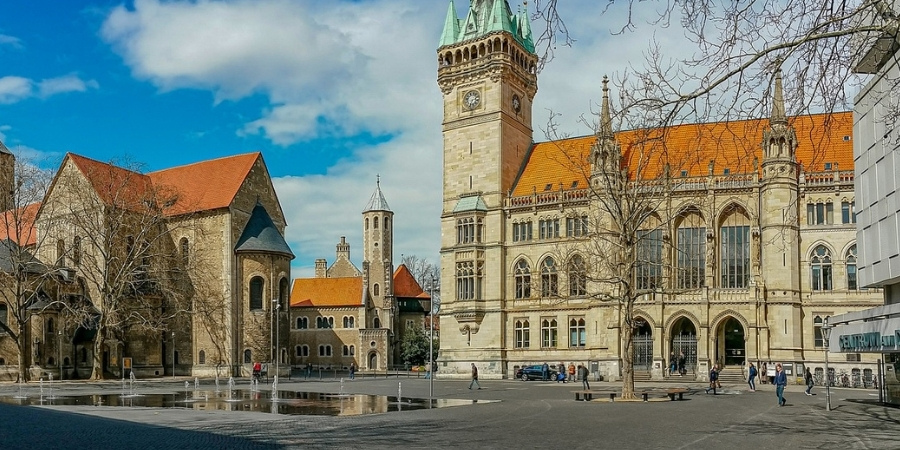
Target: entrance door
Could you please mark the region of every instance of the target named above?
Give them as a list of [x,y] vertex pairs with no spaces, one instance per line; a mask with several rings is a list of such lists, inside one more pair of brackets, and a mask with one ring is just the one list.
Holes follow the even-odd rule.
[[653,362],[653,344],[652,329],[648,323],[644,321],[640,328],[637,328],[633,337],[633,352],[634,370],[638,371],[651,370]]
[[672,328],[671,351],[677,360],[683,352],[685,359],[684,369],[686,373],[695,373],[697,362],[697,338],[696,329],[693,323],[686,318],[682,317],[674,323]]
[[369,355],[369,359],[368,368],[371,370],[375,370],[378,368],[377,365],[377,353],[374,352]]
[[717,360],[724,360],[724,365],[739,365],[744,364],[746,360],[745,341],[745,332],[740,322],[732,317],[729,317],[722,325],[717,337],[721,340],[722,344],[717,346],[717,350],[724,352],[718,355]]

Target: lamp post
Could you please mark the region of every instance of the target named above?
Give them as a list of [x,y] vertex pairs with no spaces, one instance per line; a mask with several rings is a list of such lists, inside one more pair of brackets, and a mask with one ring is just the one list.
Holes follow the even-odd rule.
[[63,373],[62,350],[62,330],[58,330],[58,361],[60,373],[60,381],[64,380],[63,379]]
[[433,345],[434,341],[434,298],[433,298],[435,283],[435,279],[433,275],[431,277],[430,291],[429,318],[430,327],[429,342],[429,355],[428,362],[430,400],[433,398],[434,392],[434,381],[435,373],[434,368],[435,368],[433,359],[434,357]]
[[176,349],[175,340],[175,333],[173,330],[171,334],[172,338],[172,355],[173,379],[175,379],[175,369],[176,363],[175,358],[176,352],[175,347]]
[[830,378],[828,354],[829,348],[829,340],[832,327],[828,322],[828,317],[825,317],[822,329],[825,347],[825,373],[826,395],[826,411],[831,411],[830,390]]
[[275,357],[275,372],[274,379],[277,380],[279,364],[280,354],[279,345],[280,323],[278,315],[281,305],[276,297],[276,299],[273,299],[274,308],[275,332],[275,347],[274,351]]

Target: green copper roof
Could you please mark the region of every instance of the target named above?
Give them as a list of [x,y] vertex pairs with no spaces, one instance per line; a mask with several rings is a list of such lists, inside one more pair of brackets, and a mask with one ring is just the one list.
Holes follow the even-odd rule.
[[464,197],[459,200],[453,211],[455,213],[469,211],[487,211],[487,207],[483,199],[479,196],[470,196],[468,197]]
[[441,47],[480,37],[495,32],[507,32],[514,36],[519,43],[529,52],[534,52],[534,44],[527,10],[513,14],[506,0],[470,0],[469,10],[464,21],[458,18],[453,0],[451,0],[439,46]]

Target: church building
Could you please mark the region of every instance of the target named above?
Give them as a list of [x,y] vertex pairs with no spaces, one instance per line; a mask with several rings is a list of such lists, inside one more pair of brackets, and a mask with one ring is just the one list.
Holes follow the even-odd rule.
[[[443,99],[443,193],[441,259],[442,329],[438,376],[466,378],[474,362],[483,378],[512,378],[518,366],[547,362],[585,363],[594,375],[614,381],[622,376],[625,325],[634,329],[633,360],[636,380],[665,378],[673,354],[685,353],[688,377],[704,378],[714,363],[725,367],[724,375],[739,374],[748,363],[783,362],[792,377],[807,367],[821,375],[826,351],[821,328],[826,317],[879,305],[883,298],[877,289],[861,289],[858,284],[851,112],[786,117],[780,72],[773,87],[771,117],[754,120],[690,124],[658,130],[612,130],[607,82],[602,83],[603,101],[599,128],[594,135],[535,144],[533,137],[532,110],[538,89],[538,62],[527,12],[513,13],[506,0],[472,0],[462,19],[451,0],[437,54],[437,80]],[[629,280],[641,294],[630,320],[605,288],[602,260],[596,253],[599,226],[610,219],[599,181],[612,170],[627,173],[631,184],[656,200],[637,230],[637,265]],[[876,362],[862,354],[830,358],[835,370],[870,378]],[[648,154],[666,154],[664,159],[640,160]]]

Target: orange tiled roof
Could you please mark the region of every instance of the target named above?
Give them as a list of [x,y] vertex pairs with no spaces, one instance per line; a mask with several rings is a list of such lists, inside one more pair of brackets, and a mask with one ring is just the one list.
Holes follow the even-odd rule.
[[417,298],[430,299],[430,296],[426,293],[424,291],[415,279],[405,264],[401,264],[395,271],[393,275],[393,292],[396,298]]
[[179,196],[177,203],[166,210],[166,215],[177,215],[228,207],[230,205],[254,164],[260,156],[259,152],[245,154],[215,159],[153,172],[148,174],[155,187],[160,188],[171,187]]
[[[652,179],[662,175],[666,162],[670,167],[672,177],[680,177],[683,170],[688,176],[707,176],[710,159],[714,161],[714,175],[722,175],[726,167],[731,174],[752,173],[754,160],[762,161],[761,143],[764,131],[769,128],[769,118],[741,121],[683,125],[651,130],[632,130],[616,133],[616,137],[634,177],[636,168],[641,167],[641,179]],[[553,190],[587,187],[590,168],[588,163],[591,147],[596,141],[596,135],[535,144],[513,189],[512,196],[520,196],[545,191],[548,185]],[[852,131],[852,112],[841,113],[800,116],[788,119],[795,130],[798,142],[796,158],[806,172],[822,172],[826,163],[831,163],[840,170],[853,170]]]
[[37,202],[18,209],[6,211],[2,213],[2,223],[0,223],[0,240],[5,239],[11,239],[21,246],[31,246],[35,244],[37,239],[37,230],[34,226],[34,221],[42,203]]
[[170,189],[178,196],[178,200],[174,205],[167,207],[165,213],[170,216],[228,207],[246,178],[253,165],[260,156],[259,152],[220,158],[153,172],[146,175],[71,153],[67,155],[90,182],[92,186],[105,203],[112,204],[116,202],[142,200],[154,189]]
[[303,278],[295,279],[291,294],[290,307],[354,307],[361,306],[363,290],[362,277],[343,277],[339,278]]

